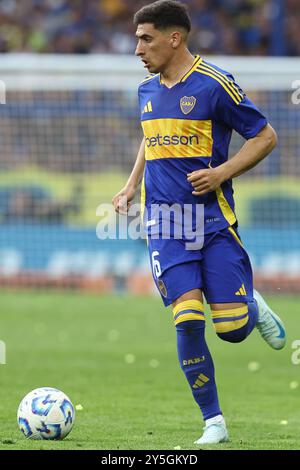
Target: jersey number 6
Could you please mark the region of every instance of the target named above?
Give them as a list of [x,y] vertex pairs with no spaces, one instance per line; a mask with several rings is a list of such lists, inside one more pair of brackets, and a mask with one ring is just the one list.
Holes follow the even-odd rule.
[[160,255],[158,251],[154,251],[152,254],[152,266],[153,274],[156,279],[160,277],[162,273],[160,263],[158,259],[155,258]]

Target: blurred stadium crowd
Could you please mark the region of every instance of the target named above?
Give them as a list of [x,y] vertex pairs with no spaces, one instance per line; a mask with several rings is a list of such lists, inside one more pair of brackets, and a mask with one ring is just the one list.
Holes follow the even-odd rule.
[[[108,202],[130,170],[141,140],[136,91],[127,89],[83,89],[79,88],[53,89],[46,86],[35,90],[27,89],[25,79],[24,88],[7,90],[5,106],[0,106],[0,226],[0,286],[67,287],[109,292],[113,289],[118,292],[149,293],[153,288],[144,241],[124,240],[98,240],[95,235],[96,209],[100,202]],[[287,292],[299,292],[300,267],[300,187],[296,178],[300,176],[300,157],[299,108],[291,102],[291,89],[263,89],[259,88],[248,95],[266,114],[279,134],[279,144],[271,156],[253,170],[250,178],[242,179],[239,186],[240,218],[244,230],[242,234],[249,247],[258,284],[276,292],[279,286]],[[133,54],[136,43],[132,21],[133,13],[151,0],[0,0],[0,53],[20,52],[55,53],[94,53]],[[193,52],[202,54],[300,56],[300,0],[184,0],[190,7],[193,25],[190,47]],[[235,153],[242,144],[240,137],[234,134],[230,154]],[[18,69],[17,59],[13,56],[9,60]]]
[[[149,4],[148,0],[0,0],[0,52],[88,53],[133,53],[135,46],[134,31],[132,23],[132,16],[142,5]],[[191,38],[191,48],[206,54],[267,55],[281,55],[296,56],[300,54],[300,0],[183,0],[189,5],[194,29]]]

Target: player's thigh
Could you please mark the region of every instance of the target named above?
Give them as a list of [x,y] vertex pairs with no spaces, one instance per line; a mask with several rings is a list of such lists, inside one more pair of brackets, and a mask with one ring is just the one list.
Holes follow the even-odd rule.
[[193,289],[188,291],[181,295],[173,302],[172,301],[172,306],[174,307],[180,303],[190,300],[199,300],[203,305],[203,294],[201,289],[197,288],[198,289]]
[[226,304],[229,309],[229,304],[233,305],[244,304],[253,299],[253,280],[251,264],[248,255],[243,246],[237,234],[231,226],[211,236],[203,249],[202,271],[203,277],[203,292],[208,303],[212,305],[218,305],[217,309],[222,310],[222,305]]

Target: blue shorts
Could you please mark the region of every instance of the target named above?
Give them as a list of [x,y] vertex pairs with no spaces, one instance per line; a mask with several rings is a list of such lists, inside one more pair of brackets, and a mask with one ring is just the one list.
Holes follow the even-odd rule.
[[203,247],[195,251],[186,250],[184,241],[177,239],[148,239],[148,246],[150,255],[153,277],[165,305],[168,306],[183,294],[193,289],[201,289],[208,303],[222,303],[245,302],[253,300],[253,278],[251,264],[247,253],[244,249],[236,228],[228,227],[220,231],[205,236]]

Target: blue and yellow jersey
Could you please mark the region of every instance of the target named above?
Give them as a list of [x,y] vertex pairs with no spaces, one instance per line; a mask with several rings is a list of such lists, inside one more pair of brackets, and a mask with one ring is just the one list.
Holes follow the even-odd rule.
[[211,233],[222,229],[236,222],[232,184],[231,180],[226,181],[215,191],[202,196],[192,196],[193,188],[187,180],[187,174],[199,169],[218,166],[228,160],[228,151],[233,129],[246,139],[253,138],[267,124],[267,120],[254,104],[248,99],[229,73],[203,60],[200,56],[196,56],[193,66],[180,82],[170,89],[161,83],[159,74],[148,77],[140,85],[138,90],[142,126],[145,139],[145,164],[143,199],[148,210],[152,204],[204,204],[205,233]]

